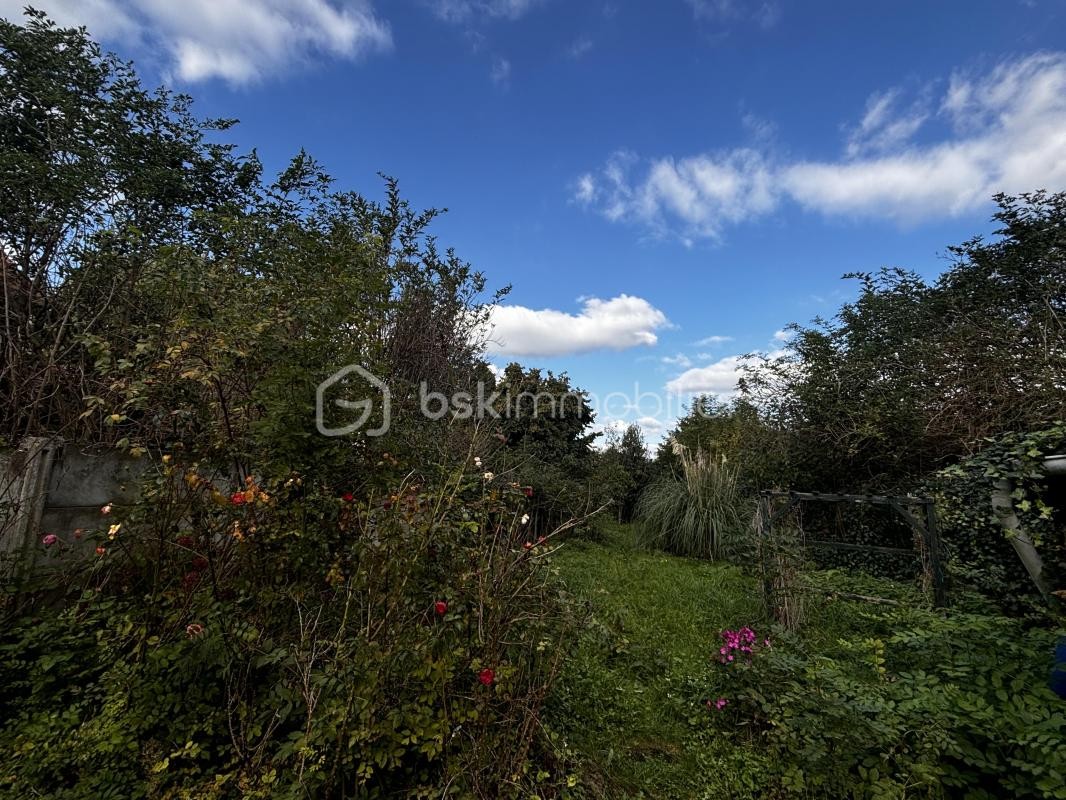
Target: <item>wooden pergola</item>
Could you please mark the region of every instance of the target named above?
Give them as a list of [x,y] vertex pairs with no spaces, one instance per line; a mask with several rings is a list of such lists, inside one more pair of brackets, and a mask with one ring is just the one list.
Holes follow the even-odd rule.
[[[934,605],[941,608],[947,605],[942,555],[934,502],[930,497],[846,494],[781,490],[765,490],[760,493],[760,534],[766,541],[772,533],[774,523],[779,521],[799,506],[809,502],[830,503],[847,503],[888,507],[907,523],[923,548],[916,553],[921,557],[926,580],[932,590]],[[806,547],[879,553],[894,555],[916,555],[915,549],[809,539],[803,541]]]

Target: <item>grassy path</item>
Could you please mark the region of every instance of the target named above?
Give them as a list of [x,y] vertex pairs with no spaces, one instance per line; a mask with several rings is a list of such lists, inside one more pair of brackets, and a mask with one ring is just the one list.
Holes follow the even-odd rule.
[[564,673],[549,709],[549,723],[578,762],[581,795],[592,798],[698,798],[710,790],[706,742],[694,747],[692,716],[699,712],[701,681],[718,646],[718,632],[759,618],[759,604],[753,582],[733,567],[668,556],[639,548],[630,526],[604,525],[602,542],[573,540],[557,555],[556,564],[569,591],[590,606],[592,619]]

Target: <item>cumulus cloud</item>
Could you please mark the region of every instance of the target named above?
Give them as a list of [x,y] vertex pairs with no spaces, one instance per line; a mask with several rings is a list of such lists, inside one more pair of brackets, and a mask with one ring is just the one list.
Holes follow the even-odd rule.
[[[188,83],[219,77],[235,85],[248,83],[320,57],[355,59],[392,48],[390,26],[376,16],[369,0],[203,0],[129,0],[50,0],[47,12],[62,25],[85,25],[93,35],[105,41],[123,40],[154,48],[165,54],[168,69],[174,78]],[[0,0],[0,15],[13,20],[20,18],[23,0]]]
[[[736,390],[738,381],[743,375],[743,367],[749,355],[738,354],[721,358],[706,366],[688,369],[666,384],[667,392],[676,395],[697,395],[710,394],[725,398],[732,396]],[[760,354],[770,359],[779,358],[787,352],[782,349],[774,349]],[[778,331],[774,336],[774,343],[781,344],[783,339],[778,336],[784,331]]]
[[743,355],[733,355],[718,360],[706,366],[689,369],[666,384],[666,388],[670,393],[680,395],[693,394],[712,394],[720,396],[728,396],[735,392],[737,383],[742,373]]
[[[792,160],[776,157],[766,149],[743,147],[677,158],[670,156],[644,160],[625,150],[611,155],[601,169],[584,174],[572,188],[572,199],[611,220],[637,223],[657,235],[673,235],[686,242],[696,238],[718,238],[725,227],[770,214],[787,201],[824,215],[881,218],[905,223],[954,216],[981,208],[994,193],[1066,188],[1066,53],[1041,53],[1002,63],[984,74],[957,71],[937,96],[927,88],[915,102],[905,103],[899,89],[872,95],[858,124],[849,131],[841,156],[834,160]],[[920,131],[926,134],[921,142],[914,141]]]
[[501,305],[494,309],[490,324],[488,351],[492,354],[515,356],[557,356],[601,350],[622,350],[640,346],[653,346],[659,341],[655,330],[669,325],[666,315],[642,298],[623,294],[610,299],[585,298],[580,312],[576,314],[550,309],[537,310],[515,305]]

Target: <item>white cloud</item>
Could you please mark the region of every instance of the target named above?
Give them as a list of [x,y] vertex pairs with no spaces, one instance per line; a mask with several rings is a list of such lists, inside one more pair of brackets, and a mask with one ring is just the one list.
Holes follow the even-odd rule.
[[749,16],[762,28],[768,29],[774,26],[781,19],[781,9],[778,3],[769,1],[761,3],[755,3],[748,0],[686,0],[697,20],[712,22],[723,22]]
[[[133,42],[165,53],[166,68],[178,79],[189,83],[219,77],[235,85],[248,83],[321,57],[353,59],[392,48],[390,26],[376,16],[369,0],[238,0],[131,0],[50,0],[47,11],[62,25],[86,25],[92,34],[105,41]],[[20,18],[24,0],[0,0],[0,15],[12,20]]]
[[498,57],[494,59],[490,72],[490,79],[496,85],[505,88],[509,85],[511,70],[511,64],[506,58]]
[[687,368],[691,366],[692,362],[690,358],[684,354],[680,353],[673,356],[665,356],[660,359],[662,363],[683,368]]
[[897,113],[896,109],[901,93],[899,88],[880,93],[876,93],[868,99],[866,111],[858,126],[850,132],[846,150],[848,157],[855,157],[868,152],[884,152],[901,147],[909,141],[930,116],[921,100],[917,101],[905,112]]
[[677,395],[692,394],[712,394],[720,396],[729,396],[735,391],[737,382],[741,376],[741,368],[744,356],[732,355],[721,359],[707,366],[689,369],[666,384],[667,391]]
[[631,221],[643,223],[659,235],[678,224],[685,235],[717,238],[724,223],[734,223],[771,211],[777,203],[771,170],[761,154],[752,149],[745,148],[718,154],[702,155],[675,160],[669,157],[653,160],[644,178],[633,182],[630,174],[638,159],[630,153],[622,151],[614,153],[597,177],[588,172],[580,178],[573,194],[574,201],[587,206],[594,206],[611,221]]
[[732,341],[734,337],[719,335],[712,335],[699,340],[694,343],[697,346],[707,346],[711,347],[723,344]]
[[608,300],[585,298],[580,313],[573,314],[551,309],[536,310],[521,306],[506,305],[496,306],[492,315],[488,347],[489,353],[516,356],[555,356],[588,352],[596,350],[622,350],[634,347],[655,345],[658,340],[655,330],[669,325],[666,315],[642,298],[623,294]]
[[[687,243],[694,238],[718,238],[725,227],[772,213],[788,199],[809,210],[827,215],[881,218],[907,223],[959,215],[982,208],[996,192],[1022,192],[1041,188],[1066,189],[1066,53],[1041,53],[1002,63],[982,76],[957,71],[937,100],[928,89],[910,106],[901,102],[898,89],[871,97],[857,127],[851,131],[840,157],[834,160],[792,160],[776,158],[765,149],[743,147],[679,158],[662,157],[644,161],[626,150],[614,153],[600,170],[584,174],[572,189],[573,199],[612,220],[637,223],[657,235],[672,235]],[[918,144],[913,136],[936,120],[940,136],[929,134]]]
[[588,53],[593,47],[593,42],[588,36],[581,36],[572,43],[567,50],[568,56],[574,60],[578,60]]
[[653,417],[645,416],[639,418],[634,421],[641,429],[647,433],[657,433],[662,431],[665,427],[664,423]]
[[574,200],[582,204],[588,204],[595,200],[597,191],[594,177],[590,174],[586,173],[578,178],[575,183],[573,195]]
[[435,14],[444,21],[458,23],[467,22],[477,18],[494,18],[516,21],[543,0],[431,0],[430,4]]
[[775,343],[780,343],[785,341],[789,338],[790,334],[788,330],[784,329],[779,329],[774,333],[772,338]]
[[[688,369],[677,377],[667,382],[666,387],[667,391],[675,395],[695,395],[710,394],[725,398],[732,396],[736,392],[737,383],[743,375],[743,367],[749,357],[744,353],[721,358],[706,366]],[[786,351],[782,349],[776,349],[769,352],[753,354],[775,359],[785,355]],[[777,336],[784,331],[779,331],[774,335],[774,339],[779,345],[782,340]]]

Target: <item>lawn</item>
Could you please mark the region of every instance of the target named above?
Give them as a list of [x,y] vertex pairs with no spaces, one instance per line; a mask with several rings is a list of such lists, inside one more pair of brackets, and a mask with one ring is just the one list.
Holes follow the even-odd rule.
[[[734,566],[673,556],[642,548],[633,527],[602,523],[596,536],[567,542],[554,559],[560,580],[588,616],[547,708],[545,721],[571,785],[564,796],[579,800],[667,799],[785,796],[942,797],[1013,796],[1066,798],[1066,709],[1046,685],[1056,633],[1037,625],[1021,629],[1017,620],[991,614],[983,601],[959,590],[952,609],[932,609],[914,585],[847,571],[810,570],[804,574],[808,612],[801,632],[787,635],[767,624],[755,579]],[[721,630],[748,626],[774,637],[773,652],[760,655],[757,683],[740,696],[743,675],[716,662]],[[722,692],[732,698],[725,712],[705,706]],[[860,602],[840,594],[849,592],[886,598],[888,603]],[[762,720],[753,726],[752,708]]]
[[561,550],[555,561],[567,589],[590,610],[591,620],[567,665],[549,709],[549,723],[573,761],[583,796],[613,798],[699,798],[720,782],[717,776],[708,774],[709,760],[724,754],[700,740],[694,716],[702,713],[699,678],[710,667],[721,629],[758,621],[762,613],[754,581],[732,566],[675,557],[641,548],[632,527],[603,523],[598,540],[573,540]]

